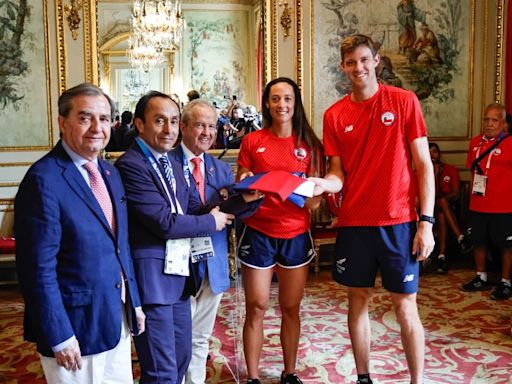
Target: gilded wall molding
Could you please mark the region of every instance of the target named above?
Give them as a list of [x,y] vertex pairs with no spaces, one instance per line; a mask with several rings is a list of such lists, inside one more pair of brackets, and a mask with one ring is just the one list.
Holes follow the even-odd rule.
[[85,69],[85,81],[98,85],[99,81],[98,55],[97,34],[98,29],[97,20],[97,0],[84,0],[83,8],[84,18],[84,47]]
[[63,0],[55,0],[56,33],[57,60],[58,80],[58,91],[59,95],[63,93],[67,88],[67,73],[66,52],[65,48],[66,44],[64,24],[64,17]]
[[[483,37],[482,39],[483,41],[482,70],[481,78],[483,79],[483,83],[485,84],[487,79],[487,60],[489,52],[488,43],[488,36],[489,28],[488,24],[489,16],[489,6],[488,1],[484,1],[484,15]],[[480,116],[483,116],[484,104],[486,103],[487,97],[486,87],[482,85],[481,101],[482,99],[480,108],[481,110]]]
[[80,17],[79,12],[82,8],[82,4],[81,0],[70,0],[69,4],[64,5],[64,9],[69,28],[71,32],[73,40],[77,39],[81,20]]
[[468,118],[467,132],[466,135],[469,140],[472,136],[472,132],[474,112],[473,110],[474,106],[474,91],[475,71],[476,49],[476,10],[477,6],[476,2],[472,2],[471,18],[470,41],[472,42],[470,46],[470,82],[468,92],[469,92],[468,103],[468,111],[470,111]]
[[268,74],[267,69],[269,66],[269,52],[270,52],[268,43],[269,39],[268,27],[269,23],[269,10],[268,6],[269,6],[268,0],[263,0],[262,3],[261,16],[262,20],[262,24],[261,28],[262,32],[261,41],[263,52],[262,58],[263,62],[262,79],[263,84],[259,85],[263,88],[268,81]]
[[34,163],[32,162],[12,162],[10,163],[0,163],[0,167],[17,167],[30,166]]
[[[315,110],[314,107],[315,102],[314,99],[314,90],[315,92],[313,73],[314,75],[315,67],[313,58],[314,56],[314,22],[315,18],[314,7],[314,1],[309,1],[309,24],[310,28],[309,35],[309,56],[310,54],[309,82],[310,86],[309,87],[310,90],[309,95],[309,120],[313,125],[313,114]],[[318,136],[322,136],[322,129],[318,129],[320,130],[316,131]]]
[[495,71],[494,94],[494,102],[500,103],[502,98],[501,94],[502,88],[502,82],[504,78],[505,74],[505,69],[503,65],[502,66],[505,55],[504,26],[504,20],[505,0],[498,0],[497,11],[496,39],[496,58]]
[[283,8],[283,10],[280,19],[280,23],[282,28],[284,39],[288,38],[290,36],[290,32],[292,25],[292,19],[291,8],[288,2],[288,0],[280,0],[278,4],[279,6]]
[[303,69],[303,40],[302,27],[303,19],[302,0],[296,0],[296,53],[297,73],[296,78],[298,86],[302,89]]
[[278,1],[270,1],[272,7],[270,12],[271,42],[271,79],[277,78],[278,70],[278,24],[277,20],[278,14]]

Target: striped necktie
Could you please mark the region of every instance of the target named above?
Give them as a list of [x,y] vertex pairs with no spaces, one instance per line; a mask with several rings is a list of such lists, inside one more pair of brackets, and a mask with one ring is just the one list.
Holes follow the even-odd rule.
[[89,162],[83,165],[87,171],[89,176],[91,189],[103,212],[111,228],[113,233],[115,234],[115,216],[111,199],[105,183],[102,176],[98,169],[97,165],[93,162]]
[[159,161],[164,171],[165,176],[172,188],[173,184],[173,178],[174,180],[173,171],[171,165],[170,165],[168,157],[164,155],[159,158]]

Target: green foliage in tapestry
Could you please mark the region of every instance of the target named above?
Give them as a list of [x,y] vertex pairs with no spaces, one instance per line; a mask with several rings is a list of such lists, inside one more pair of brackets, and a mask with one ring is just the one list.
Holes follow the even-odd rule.
[[8,105],[12,105],[17,111],[19,108],[19,102],[25,97],[18,88],[18,80],[26,74],[29,69],[27,62],[23,60],[23,39],[25,38],[24,27],[30,16],[30,10],[26,0],[20,0],[17,2],[10,0],[0,0],[0,105],[4,110]]

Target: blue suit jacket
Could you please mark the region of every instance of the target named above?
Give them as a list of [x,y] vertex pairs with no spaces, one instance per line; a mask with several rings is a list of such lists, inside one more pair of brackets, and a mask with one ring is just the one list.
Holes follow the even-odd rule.
[[[130,242],[134,264],[143,304],[155,304],[170,305],[175,303],[184,295],[192,294],[188,290],[184,292],[186,278],[181,276],[164,274],[165,243],[167,239],[172,239],[203,236],[214,233],[216,227],[214,218],[211,214],[193,215],[187,214],[179,215],[171,212],[171,204],[158,176],[151,164],[139,147],[136,142],[116,161],[116,166],[121,174],[125,188],[128,201]],[[180,203],[184,212],[200,213],[202,207],[199,198],[191,192],[185,179],[180,164],[170,159],[176,181],[176,198]]]
[[[230,285],[229,277],[228,258],[228,239],[227,229],[211,234],[215,256],[203,262],[193,264],[196,288],[200,287],[206,267],[208,271],[209,282],[213,293],[218,294],[228,289]],[[216,204],[220,201],[219,190],[231,188],[234,183],[234,176],[230,166],[226,163],[215,158],[205,152],[204,156],[205,174],[205,194],[206,204]],[[183,164],[184,155],[181,145],[170,152],[169,156],[179,164]],[[200,198],[194,183],[191,183],[191,188],[198,199]]]
[[[233,193],[234,179],[234,175],[230,165],[214,157],[207,153],[204,153],[205,177],[205,206],[212,207],[218,205],[223,212],[233,213],[239,218],[247,217],[254,213],[261,204],[262,200],[249,203],[245,203],[241,195]],[[202,262],[192,264],[194,272],[193,276],[195,279],[194,283],[196,290],[200,288],[206,268],[208,271],[209,283],[214,294],[218,294],[227,290],[230,287],[228,261],[228,232],[226,228],[224,230],[211,234],[214,251],[215,256]],[[184,155],[181,145],[179,145],[169,153],[169,157],[175,161],[183,167]],[[191,182],[190,188],[195,197],[200,200],[199,193],[196,188],[195,183]],[[222,189],[227,190],[230,196],[228,200],[224,200],[220,194]]]
[[95,354],[114,348],[119,341],[122,317],[121,284],[121,269],[125,273],[128,299],[126,304],[132,307],[127,312],[129,317],[133,316],[133,309],[140,304],[128,243],[127,213],[123,186],[117,170],[107,162],[99,160],[99,165],[111,197],[116,219],[117,236],[113,235],[108,223],[90,188],[59,142],[56,147],[29,169],[20,186],[15,201],[16,261],[19,278],[25,302],[25,336],[27,340],[36,342],[38,351],[46,356],[54,356],[51,347],[59,344],[74,335],[78,340],[82,355]]

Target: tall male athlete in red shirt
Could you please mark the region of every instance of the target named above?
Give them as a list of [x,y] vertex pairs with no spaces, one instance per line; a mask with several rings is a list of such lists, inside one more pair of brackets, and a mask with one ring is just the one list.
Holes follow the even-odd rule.
[[[324,140],[325,154],[329,156],[329,168],[325,179],[311,178],[316,184],[316,193],[334,193],[342,189],[343,198],[338,213],[338,231],[336,247],[337,260],[333,270],[333,279],[349,287],[349,308],[348,323],[359,383],[372,383],[369,372],[370,336],[370,324],[368,308],[377,271],[381,273],[383,286],[390,291],[401,333],[412,382],[416,384],[423,382],[424,358],[424,332],[416,304],[420,261],[428,257],[435,246],[432,231],[435,191],[433,168],[429,152],[425,125],[418,100],[412,92],[378,83],[376,73],[380,58],[371,39],[363,35],[354,35],[344,40],[341,46],[341,68],[351,82],[352,92],[331,106],[324,114]],[[415,205],[416,189],[412,175],[413,161],[417,174],[420,208],[419,225]]]

